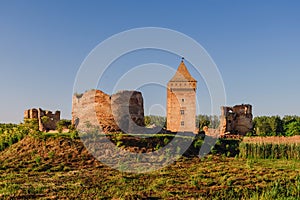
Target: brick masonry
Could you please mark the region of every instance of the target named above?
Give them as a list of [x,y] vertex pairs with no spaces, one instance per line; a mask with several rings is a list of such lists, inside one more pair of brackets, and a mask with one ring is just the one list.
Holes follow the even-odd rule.
[[60,111],[55,111],[57,112],[53,113],[52,112],[47,110],[43,110],[40,108],[37,109],[33,108],[34,109],[25,110],[24,115],[24,119],[37,119],[39,124],[39,130],[42,131],[56,130],[57,126],[57,122],[61,121],[60,120]]
[[78,128],[76,129],[84,130],[86,126],[91,126],[99,127],[104,132],[114,132],[118,131],[129,132],[133,132],[135,128],[142,127],[144,126],[144,117],[143,98],[141,92],[135,91],[121,91],[113,95],[109,95],[99,90],[91,90],[79,95],[77,94],[73,95],[72,108],[72,120],[73,124]]
[[197,133],[196,124],[196,93],[197,81],[191,76],[186,67],[183,60],[182,60],[175,74],[172,79],[168,82],[167,89],[167,130],[174,132],[190,132]]

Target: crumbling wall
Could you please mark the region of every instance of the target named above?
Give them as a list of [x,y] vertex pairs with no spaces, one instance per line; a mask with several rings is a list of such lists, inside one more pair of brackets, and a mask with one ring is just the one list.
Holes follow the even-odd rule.
[[42,131],[56,130],[57,126],[57,122],[61,121],[60,120],[60,111],[55,111],[57,112],[53,113],[52,112],[47,110],[43,110],[40,108],[37,109],[33,108],[34,109],[25,110],[24,115],[24,119],[37,119],[38,121],[39,126],[39,130]]
[[140,128],[138,127],[143,127],[144,125],[144,117],[143,98],[141,93],[136,91],[121,91],[111,96],[111,105],[112,113],[117,124],[119,128],[126,132],[136,132],[134,131]]
[[237,105],[233,107],[224,107],[226,106],[221,107],[221,111],[222,111],[221,115],[220,134],[221,136],[227,134],[227,133],[234,134],[245,135],[250,131],[253,129],[253,125],[252,118],[253,118],[252,111],[252,106],[248,104],[243,104],[241,105]]
[[99,90],[91,90],[79,95],[73,95],[72,112],[72,121],[77,129],[84,130],[88,126],[92,126],[99,127],[104,132],[113,132],[117,131],[132,132],[134,128],[144,126],[144,117],[143,98],[141,93],[136,91],[122,91],[112,95],[111,96]]

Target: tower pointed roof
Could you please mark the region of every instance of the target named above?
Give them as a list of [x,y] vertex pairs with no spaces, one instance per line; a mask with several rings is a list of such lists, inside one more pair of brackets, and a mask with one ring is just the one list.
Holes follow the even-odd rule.
[[175,74],[170,81],[171,82],[183,82],[187,81],[192,82],[197,82],[191,75],[188,70],[185,64],[183,58]]

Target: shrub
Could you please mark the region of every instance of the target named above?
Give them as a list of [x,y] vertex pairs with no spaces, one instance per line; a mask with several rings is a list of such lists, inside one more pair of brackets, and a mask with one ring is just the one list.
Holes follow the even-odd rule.
[[41,161],[41,157],[39,156],[38,156],[35,158],[35,162],[39,165]]
[[79,138],[79,135],[77,130],[72,130],[70,133],[70,137],[73,139],[75,139]]
[[0,151],[1,151],[15,143],[23,139],[29,133],[30,129],[22,124],[23,125],[5,124],[0,124]]
[[31,131],[31,132],[35,131],[39,131],[39,124],[38,119],[25,119],[23,124],[19,125],[22,127],[26,129],[32,130]]
[[66,129],[72,126],[71,120],[63,119],[58,122],[57,123],[57,130],[61,133],[64,128]]
[[193,144],[194,147],[196,148],[200,148],[202,146],[203,142],[203,140],[201,139],[196,139]]

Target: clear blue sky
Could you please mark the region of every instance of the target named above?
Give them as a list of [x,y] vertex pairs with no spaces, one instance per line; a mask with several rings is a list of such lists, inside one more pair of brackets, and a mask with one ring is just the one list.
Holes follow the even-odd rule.
[[[221,1],[214,0],[206,1],[60,1],[26,1],[0,0],[0,87],[1,91],[0,122],[22,122],[23,112],[27,108],[38,107],[52,110],[61,109],[63,118],[70,118],[73,85],[76,74],[81,64],[90,51],[99,43],[114,34],[133,28],[150,26],[167,28],[179,31],[193,38],[207,50],[219,68],[225,85],[228,105],[244,103],[252,103],[255,115],[271,115],[300,114],[299,98],[300,72],[300,1]],[[180,60],[175,59],[171,61],[172,67],[177,68]],[[199,80],[199,94],[206,95],[202,91],[203,83]],[[158,103],[165,103],[165,97],[159,97]],[[148,97],[146,101],[151,102],[151,95],[144,95]],[[200,102],[202,96],[198,96]]]

